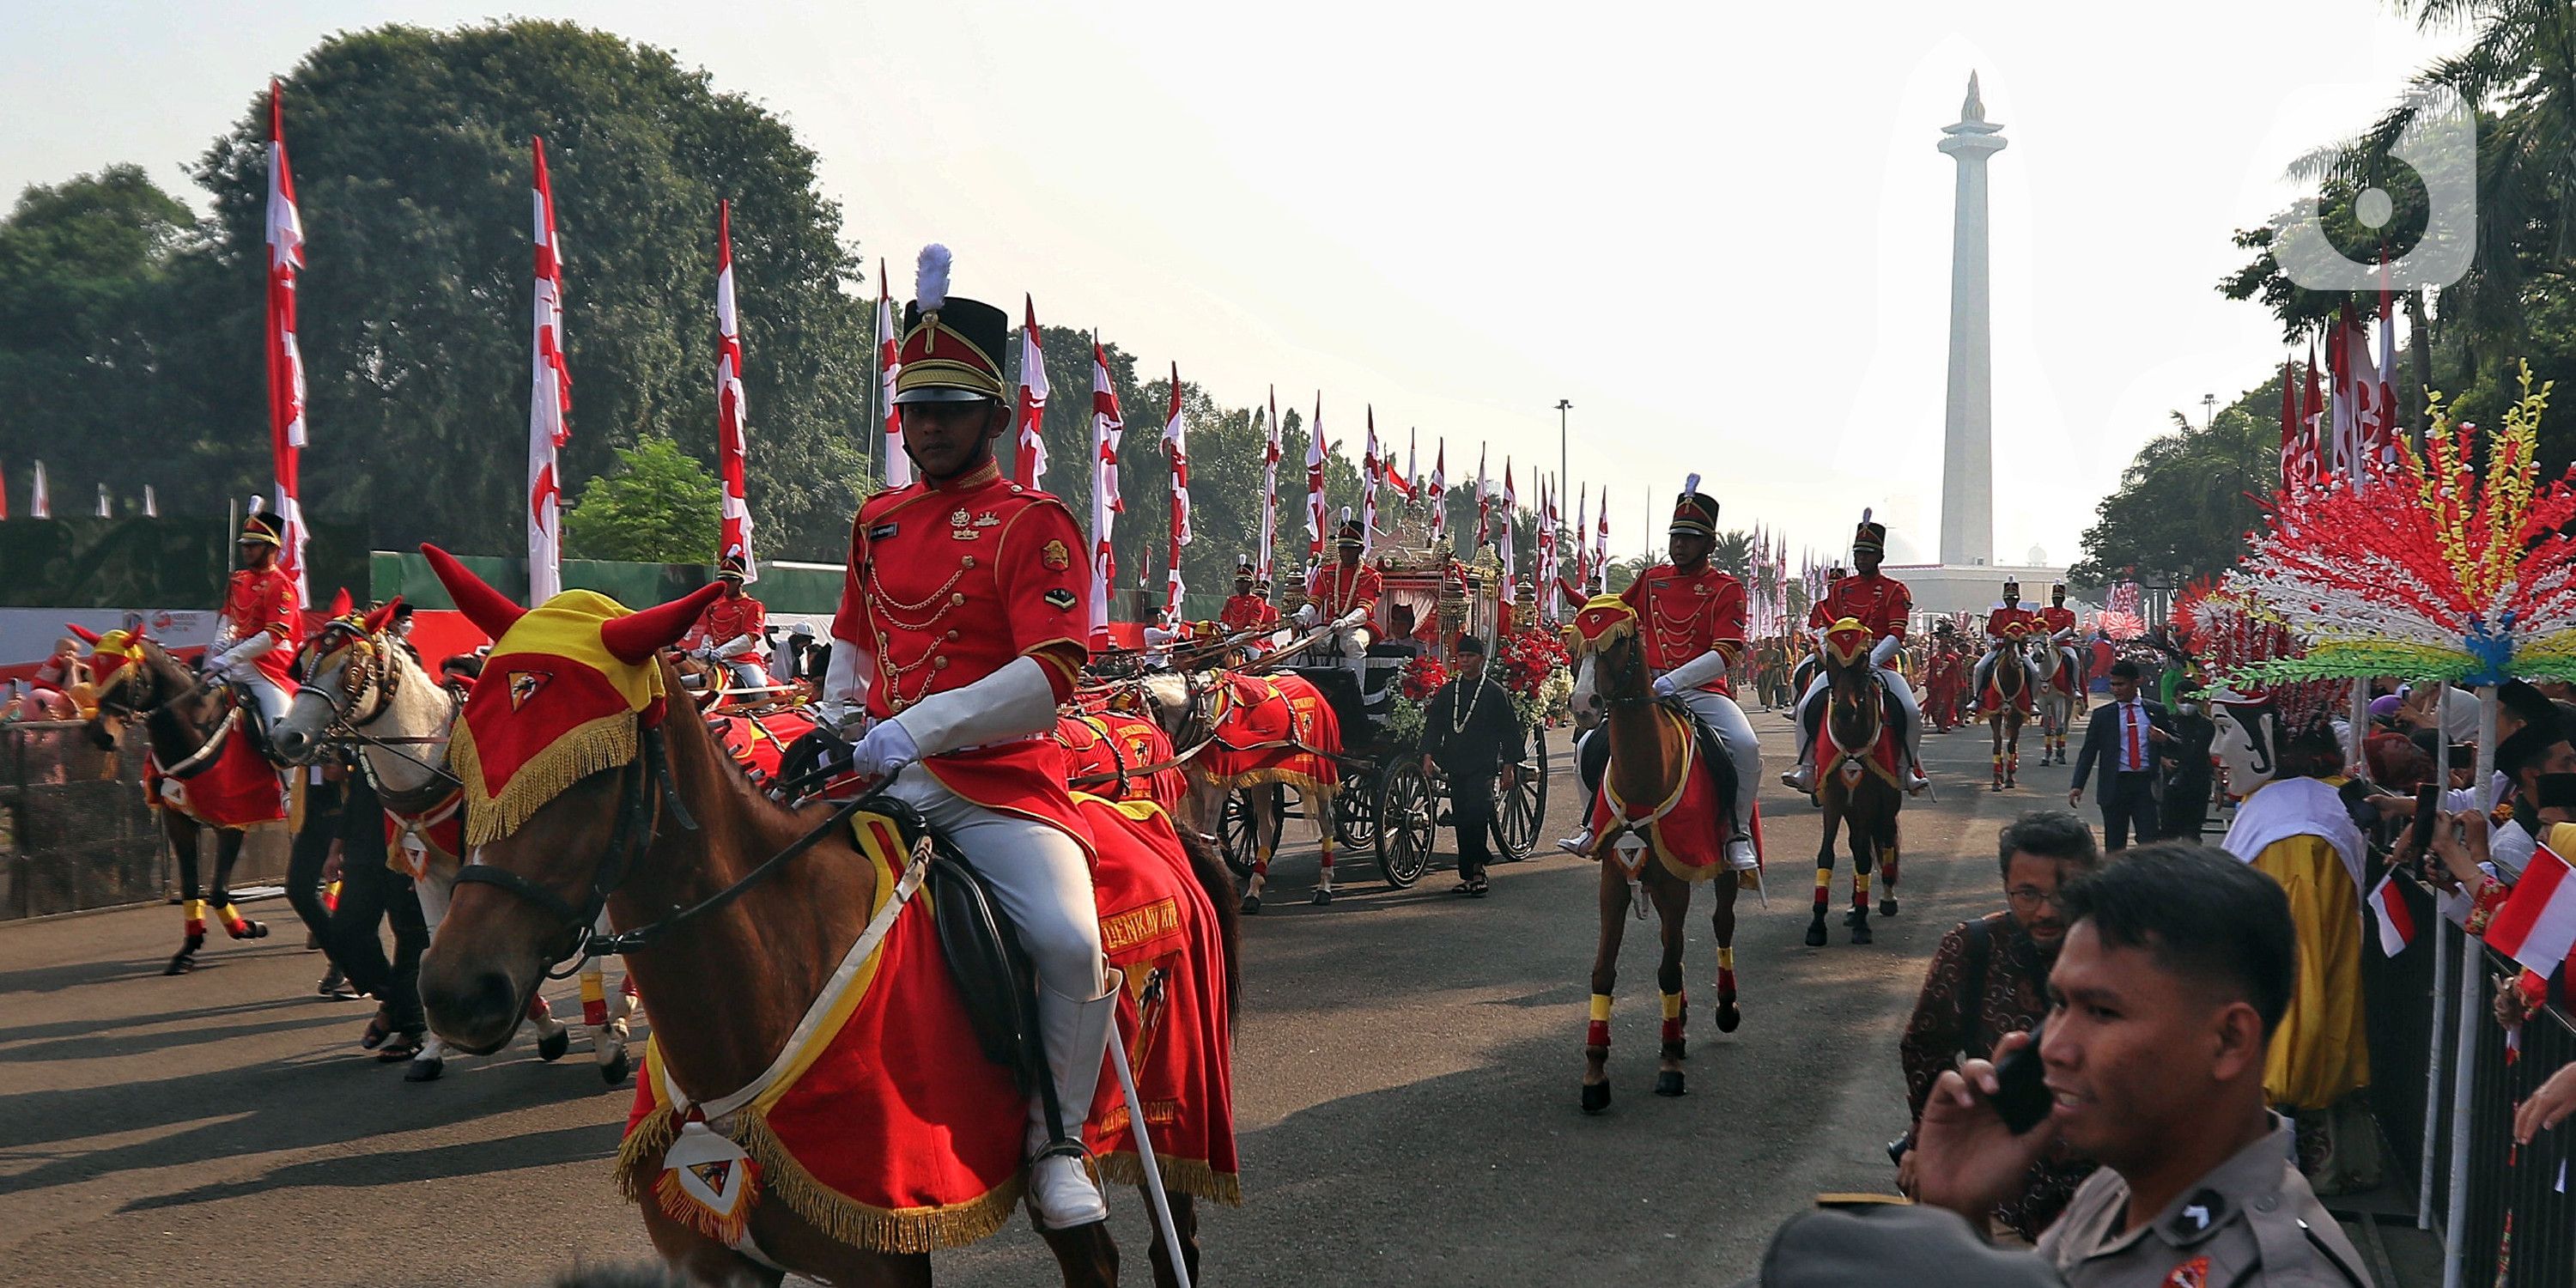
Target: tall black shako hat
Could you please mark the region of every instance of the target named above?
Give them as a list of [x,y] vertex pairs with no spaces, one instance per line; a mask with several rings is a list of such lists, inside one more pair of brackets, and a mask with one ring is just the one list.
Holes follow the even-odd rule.
[[1695,472],[1687,476],[1684,489],[1678,499],[1668,530],[1669,535],[1685,534],[1714,538],[1720,509],[1718,501],[1698,491],[1701,476]]
[[1861,552],[1883,553],[1887,534],[1886,525],[1873,521],[1871,509],[1865,508],[1857,527],[1853,543],[1853,550],[1856,555]]
[[1010,325],[1007,313],[989,304],[948,294],[952,256],[944,245],[932,244],[920,251],[914,300],[906,305],[893,402],[898,405],[936,402],[1005,401],[1002,359]]
[[246,516],[236,544],[248,545],[259,544],[282,548],[281,526],[275,517],[269,513],[254,511]]
[[1336,543],[1339,548],[1356,549],[1366,547],[1366,535],[1363,521],[1353,516],[1347,505],[1342,511]]

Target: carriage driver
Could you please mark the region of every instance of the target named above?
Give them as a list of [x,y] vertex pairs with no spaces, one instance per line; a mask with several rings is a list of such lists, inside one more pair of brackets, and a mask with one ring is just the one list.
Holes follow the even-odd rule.
[[295,687],[288,666],[301,641],[300,600],[294,580],[277,564],[282,548],[279,524],[273,515],[255,512],[246,517],[238,543],[241,566],[230,575],[214,642],[207,648],[204,674],[230,682],[248,696],[263,735],[288,713]]
[[[2045,628],[2043,617],[2034,610],[2021,606],[2018,580],[2007,580],[2002,586],[2002,602],[1991,610],[1985,624],[1986,651],[1979,659],[1973,672],[1969,693],[1972,701],[1980,701],[1997,654],[1993,651],[1996,645],[2005,641],[2007,628],[2018,621],[2025,628],[2026,636],[2041,634]],[[2021,660],[2030,679],[2025,692],[2035,694],[2039,684],[2037,665],[2025,655]]]
[[[1909,587],[1880,573],[1887,529],[1864,511],[1853,542],[1854,574],[1837,580],[1811,611],[1808,624],[1820,644],[1823,632],[1844,619],[1856,620],[1880,636],[1870,655],[1876,674],[1900,710],[1906,758],[1906,790],[1917,793],[1927,785],[1919,758],[1922,719],[1920,706],[1911,686],[1896,668],[1895,657],[1903,642],[1912,609]],[[1813,794],[1818,727],[1829,679],[1821,665],[1797,703],[1801,753],[1795,771],[1782,777],[1795,790]]]
[[1116,994],[1103,960],[1090,869],[1091,836],[1068,795],[1064,754],[1049,735],[1087,657],[1089,569],[1074,518],[1058,498],[1010,482],[994,464],[993,441],[1011,428],[1013,411],[1001,364],[1011,320],[990,304],[947,295],[949,251],[934,245],[922,251],[915,299],[906,309],[894,401],[918,482],[873,494],[859,508],[824,688],[827,718],[863,711],[866,730],[852,750],[853,767],[865,776],[895,775],[889,790],[952,839],[991,887],[1037,968],[1039,1030],[1063,1119],[1061,1136],[1049,1124],[1043,1094],[1029,1104],[1029,1197],[1033,1217],[1045,1229],[1065,1229],[1106,1219],[1106,1205],[1088,1170],[1080,1135],[1103,1065]]
[[1374,611],[1383,594],[1383,576],[1362,561],[1365,539],[1362,521],[1353,518],[1345,506],[1337,537],[1337,561],[1317,569],[1310,586],[1308,600],[1296,616],[1300,628],[1311,629],[1320,623],[1329,623],[1334,631],[1333,643],[1342,664],[1360,678],[1366,692],[1366,648],[1375,640]]
[[[1724,746],[1735,767],[1732,834],[1725,850],[1729,867],[1739,871],[1754,869],[1753,814],[1761,776],[1760,745],[1750,722],[1726,690],[1731,663],[1745,657],[1746,599],[1741,581],[1709,564],[1719,503],[1698,491],[1699,475],[1692,474],[1679,500],[1668,530],[1668,561],[1645,569],[1620,597],[1638,615],[1638,632],[1658,697],[1676,697]],[[1579,706],[1591,696],[1578,692]]]
[[1218,621],[1228,633],[1238,633],[1262,626],[1275,624],[1280,616],[1276,607],[1268,602],[1266,593],[1255,593],[1256,572],[1250,557],[1239,556],[1234,574],[1233,591],[1222,607]]
[[763,669],[765,605],[744,591],[748,567],[739,553],[726,553],[719,559],[718,572],[724,593],[710,604],[682,642],[682,647],[707,662],[724,666],[735,689],[761,689],[774,683]]

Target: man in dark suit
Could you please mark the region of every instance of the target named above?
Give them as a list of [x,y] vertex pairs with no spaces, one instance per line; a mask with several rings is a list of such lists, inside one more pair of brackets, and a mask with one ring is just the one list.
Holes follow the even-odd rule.
[[2133,826],[2141,842],[2156,839],[2158,826],[2154,787],[2160,746],[2174,739],[2163,707],[2140,696],[2140,669],[2126,659],[2115,662],[2109,670],[2109,703],[2093,710],[2075,766],[2069,797],[2070,806],[2080,806],[2087,779],[2098,758],[2102,768],[2101,808],[2104,821],[2104,847],[2107,852],[2126,848]]

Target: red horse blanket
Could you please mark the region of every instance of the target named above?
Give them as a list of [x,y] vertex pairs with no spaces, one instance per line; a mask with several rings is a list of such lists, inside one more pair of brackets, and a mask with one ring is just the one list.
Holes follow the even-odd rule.
[[786,748],[815,728],[814,720],[793,711],[757,716],[726,714],[705,716],[724,749],[757,782],[766,783],[776,779]]
[[[896,910],[888,933],[841,988],[816,1001],[810,1038],[788,1057],[782,1075],[746,1104],[713,1121],[673,1084],[653,1038],[617,1164],[622,1189],[636,1202],[651,1196],[666,1213],[714,1238],[737,1244],[758,1202],[783,1201],[798,1217],[848,1244],[880,1252],[915,1253],[972,1242],[1000,1229],[1020,1195],[1025,1106],[1005,1071],[984,1058],[972,1034],[925,909]],[[1104,948],[1127,975],[1121,1018],[1161,1173],[1168,1187],[1222,1202],[1240,1201],[1230,1096],[1229,1002],[1218,922],[1169,823],[1156,806],[1083,797],[1077,804],[1097,839]],[[1138,1176],[1127,1115],[1113,1075],[1105,1074],[1086,1134],[1109,1177]],[[860,849],[877,870],[878,912],[896,889],[907,855],[891,823],[863,813],[854,825]]]
[[1066,754],[1069,785],[1075,790],[1116,800],[1143,800],[1176,809],[1187,789],[1183,770],[1175,763],[1175,749],[1158,725],[1142,717],[1103,708],[1060,718],[1054,737]]
[[459,860],[464,852],[463,795],[461,787],[417,814],[408,814],[386,807],[385,814],[388,867],[409,874],[415,881],[426,879],[430,865],[440,859]]
[[1722,807],[1714,776],[1698,763],[1699,749],[1696,737],[1684,737],[1684,760],[1676,789],[1661,801],[1629,801],[1621,799],[1607,774],[1588,814],[1596,855],[1618,853],[1610,838],[1624,828],[1644,836],[1650,852],[1676,877],[1693,882],[1708,880],[1724,870],[1723,845],[1732,833],[1732,816]]
[[1343,747],[1337,717],[1321,693],[1308,681],[1295,675],[1257,676],[1227,674],[1218,690],[1214,740],[1197,759],[1211,782],[1221,789],[1283,781],[1304,791],[1329,792],[1338,784],[1338,770],[1333,758]]
[[207,766],[184,779],[163,773],[156,761],[147,765],[147,778],[156,785],[151,797],[208,827],[235,829],[288,818],[284,783],[277,769],[256,748],[242,726],[246,716],[236,708],[216,735],[225,741]]

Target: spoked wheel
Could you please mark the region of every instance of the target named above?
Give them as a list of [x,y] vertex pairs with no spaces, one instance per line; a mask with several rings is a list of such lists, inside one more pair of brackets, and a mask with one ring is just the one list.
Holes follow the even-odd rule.
[[1377,820],[1376,853],[1383,877],[1391,887],[1401,889],[1414,885],[1429,870],[1436,842],[1438,799],[1416,763],[1399,759],[1381,775],[1376,808]]
[[1502,794],[1496,814],[1495,827],[1502,855],[1511,860],[1525,860],[1535,847],[1543,824],[1551,755],[1541,739],[1529,771],[1522,774],[1516,787]]
[[1250,790],[1239,789],[1227,793],[1222,804],[1218,832],[1219,845],[1225,862],[1238,878],[1248,878],[1253,870],[1257,848],[1257,838],[1254,826],[1257,806]]
[[1380,830],[1378,815],[1381,775],[1375,766],[1352,765],[1345,768],[1340,788],[1332,800],[1335,836],[1347,851],[1369,850],[1377,845]]

